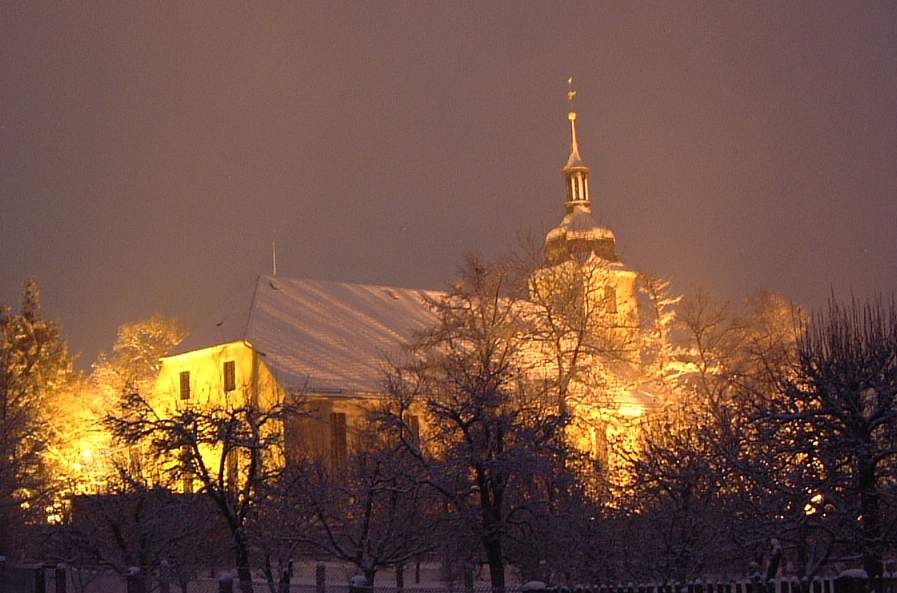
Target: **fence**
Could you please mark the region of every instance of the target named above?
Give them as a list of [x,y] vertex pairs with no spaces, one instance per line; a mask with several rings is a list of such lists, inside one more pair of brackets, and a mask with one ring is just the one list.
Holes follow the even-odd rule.
[[[872,588],[867,578],[848,572],[838,576],[817,577],[808,582],[803,583],[796,577],[781,577],[764,584],[759,577],[748,579],[702,579],[685,583],[648,583],[606,584],[551,588],[555,593],[861,593]],[[881,580],[881,589],[883,593],[897,593],[897,573],[885,573]]]
[[[220,577],[195,578],[188,583],[176,584],[164,568],[156,574],[143,575],[136,568],[124,575],[109,569],[76,569],[60,565],[35,564],[22,566],[13,564],[0,557],[0,593],[241,593],[240,585],[228,574]],[[762,583],[759,578],[730,580],[707,579],[686,583],[595,584],[570,587],[546,587],[540,583],[529,583],[522,586],[514,585],[506,587],[505,593],[539,593],[546,591],[553,593],[863,593],[871,589],[872,582],[854,572],[836,577],[816,578],[802,587],[798,579],[785,577],[775,579],[768,583]],[[475,584],[471,576],[460,586],[446,586],[368,587],[358,584],[328,582],[324,564],[317,564],[314,583],[302,582],[274,583],[276,593],[492,593],[489,587]],[[897,593],[897,573],[885,573],[880,584],[882,593]],[[253,580],[254,593],[270,593],[271,587],[267,581]]]

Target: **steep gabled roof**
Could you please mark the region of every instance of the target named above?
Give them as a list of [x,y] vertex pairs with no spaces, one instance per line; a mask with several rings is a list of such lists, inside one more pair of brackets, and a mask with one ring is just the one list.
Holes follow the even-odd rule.
[[181,352],[201,347],[241,340],[248,342],[263,356],[266,364],[286,388],[299,391],[333,393],[365,393],[382,391],[382,369],[386,357],[398,359],[415,332],[436,322],[431,303],[443,296],[439,292],[371,285],[265,276],[258,276],[247,320],[246,315],[232,314],[215,323],[215,329],[201,331],[181,347]]
[[[198,328],[179,349],[181,353],[238,341],[250,343],[285,388],[295,392],[358,395],[382,393],[383,365],[388,358],[401,363],[405,347],[414,338],[414,333],[438,323],[433,304],[446,296],[442,292],[384,286],[265,276],[258,276],[251,302],[247,307],[245,295],[230,299],[239,310],[221,314],[209,327]],[[634,386],[617,393],[618,405],[651,409],[658,396],[652,386],[643,384],[622,365],[615,365],[612,372]],[[521,302],[520,306],[531,308],[531,303]]]

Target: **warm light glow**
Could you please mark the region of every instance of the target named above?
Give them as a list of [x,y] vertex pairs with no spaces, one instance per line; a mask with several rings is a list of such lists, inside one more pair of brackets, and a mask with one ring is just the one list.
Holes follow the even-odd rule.
[[102,424],[101,417],[108,404],[101,391],[92,385],[83,385],[57,402],[57,415],[65,420],[54,425],[53,437],[44,453],[45,459],[59,478],[60,487],[54,501],[55,508],[61,506],[65,498],[73,494],[90,494],[104,491],[114,473],[112,461],[115,454],[111,436]]
[[641,417],[644,413],[644,409],[642,406],[635,404],[622,404],[619,409],[619,413],[624,416],[633,417]]
[[822,503],[823,499],[822,494],[818,493],[811,497],[809,502],[805,505],[804,510],[805,515],[809,516],[814,515],[817,511],[817,506]]

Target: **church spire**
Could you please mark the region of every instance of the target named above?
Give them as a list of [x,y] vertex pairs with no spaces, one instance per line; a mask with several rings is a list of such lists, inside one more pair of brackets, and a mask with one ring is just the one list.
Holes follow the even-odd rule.
[[576,207],[580,207],[591,213],[591,204],[588,181],[589,167],[582,161],[579,150],[576,132],[576,113],[573,109],[573,101],[577,93],[573,88],[573,79],[571,76],[568,80],[568,88],[567,97],[570,104],[570,111],[568,115],[571,128],[571,151],[567,162],[562,171],[565,175],[567,199],[565,205],[568,213],[572,212]]

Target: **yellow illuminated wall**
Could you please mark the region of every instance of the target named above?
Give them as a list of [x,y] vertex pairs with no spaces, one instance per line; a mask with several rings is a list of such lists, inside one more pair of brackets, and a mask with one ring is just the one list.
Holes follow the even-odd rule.
[[[164,358],[150,400],[155,411],[161,416],[170,416],[189,407],[201,408],[256,406],[265,409],[286,401],[289,395],[277,380],[258,352],[246,341],[235,341]],[[212,468],[218,468],[222,450],[217,447],[205,447],[202,452],[205,465]],[[272,450],[270,462],[283,463],[282,455]],[[160,479],[159,471],[144,477],[153,481]],[[193,486],[185,482],[177,487],[188,490]],[[271,429],[282,431],[284,427],[278,426]],[[176,460],[166,460],[168,464]]]
[[[272,461],[283,464],[288,458],[316,457],[331,462],[341,455],[346,454],[354,447],[363,446],[363,431],[370,413],[375,410],[380,399],[374,395],[352,395],[339,392],[329,393],[306,392],[288,393],[265,362],[264,357],[246,341],[237,341],[165,358],[152,396],[153,406],[162,414],[170,414],[187,406],[212,406],[253,404],[263,409],[287,401],[295,403],[300,414],[279,428],[284,436],[284,457],[278,456]],[[204,452],[204,462],[215,468],[220,460],[220,451],[208,447]],[[226,363],[233,363],[235,389],[228,391]],[[189,398],[182,400],[182,373],[189,373]]]

